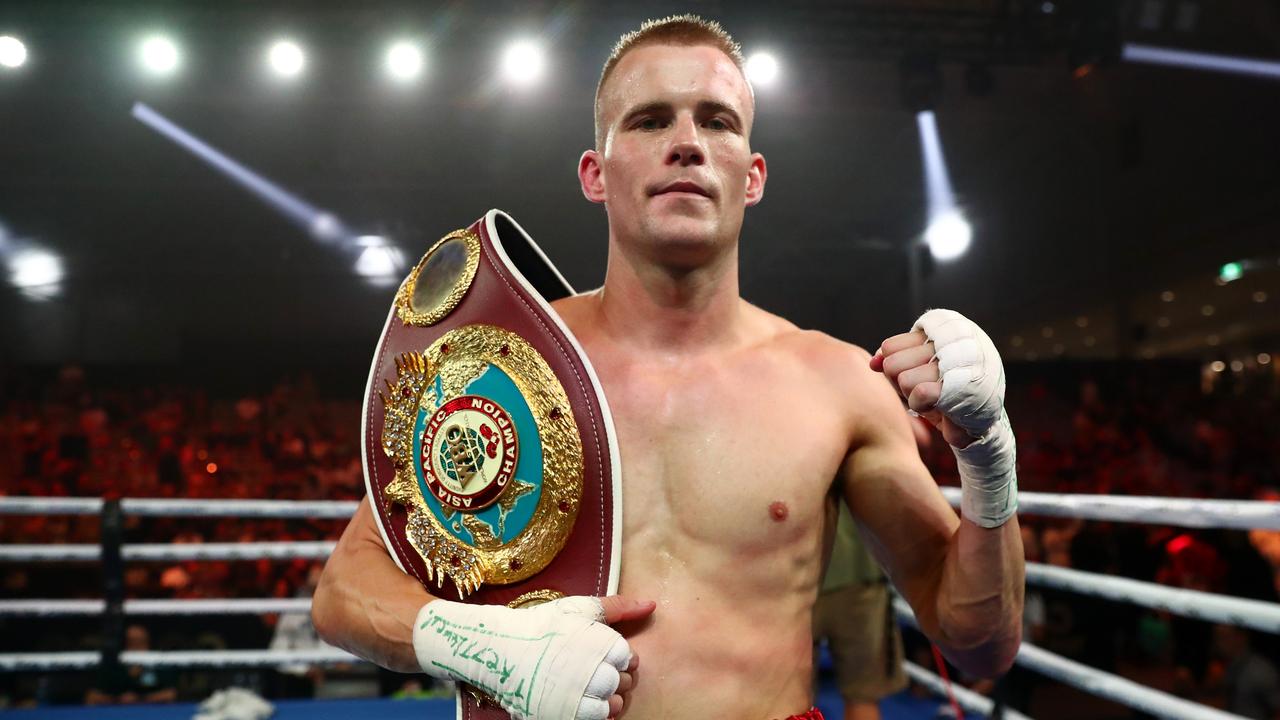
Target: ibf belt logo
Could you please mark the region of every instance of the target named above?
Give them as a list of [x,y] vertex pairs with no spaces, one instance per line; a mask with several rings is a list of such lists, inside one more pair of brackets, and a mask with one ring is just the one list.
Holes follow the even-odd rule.
[[446,402],[431,416],[422,434],[418,459],[428,488],[443,505],[461,512],[473,513],[492,505],[505,490],[518,465],[518,442],[514,424],[507,412],[492,400],[477,395],[463,395]]

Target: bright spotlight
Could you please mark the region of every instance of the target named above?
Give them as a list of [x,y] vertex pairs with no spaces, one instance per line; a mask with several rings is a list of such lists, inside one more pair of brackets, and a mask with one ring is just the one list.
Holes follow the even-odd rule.
[[779,65],[776,59],[772,54],[764,52],[752,53],[745,63],[745,73],[748,80],[754,85],[768,86],[776,80],[779,70]]
[[972,228],[957,207],[943,153],[935,115],[930,110],[917,113],[917,122],[922,148],[930,223],[925,233],[925,239],[934,258],[940,261],[956,259],[966,251],[972,238]]
[[420,74],[423,64],[423,58],[421,50],[414,44],[407,42],[397,42],[388,49],[386,56],[386,68],[389,74],[396,80],[405,81],[413,79]]
[[355,246],[362,248],[354,267],[355,271],[373,285],[380,286],[395,285],[404,266],[404,257],[399,249],[380,236],[362,236],[355,239]]
[[139,60],[144,68],[156,75],[165,75],[174,71],[179,63],[179,53],[174,43],[164,36],[152,36],[144,40],[139,47]]
[[953,210],[934,217],[924,235],[934,259],[945,261],[956,259],[966,252],[972,237],[972,230],[970,225],[958,210]]
[[545,67],[545,56],[541,46],[531,41],[524,40],[513,43],[504,52],[501,63],[502,73],[507,80],[518,86],[529,86],[536,82],[543,74]]
[[27,248],[14,253],[8,260],[11,284],[31,300],[47,300],[57,295],[60,290],[60,283],[64,274],[60,257],[50,251],[39,248]]
[[16,38],[11,36],[0,36],[0,65],[9,68],[17,68],[25,64],[27,57],[27,51],[24,44]]
[[1129,43],[1123,47],[1122,56],[1125,61],[1180,67],[1233,74],[1275,78],[1280,78],[1280,62],[1259,59],[1195,52]]
[[273,71],[280,76],[288,78],[298,76],[305,66],[305,56],[300,46],[291,41],[281,40],[274,43],[270,48],[268,54],[268,62]]

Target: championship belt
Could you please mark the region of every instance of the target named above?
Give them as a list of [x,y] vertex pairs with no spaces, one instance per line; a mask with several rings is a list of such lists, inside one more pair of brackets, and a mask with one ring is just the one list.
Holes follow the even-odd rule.
[[[470,602],[522,607],[570,595],[603,596],[617,592],[621,525],[620,459],[608,406],[596,374],[582,348],[549,303],[575,292],[521,227],[507,214],[493,209],[469,227],[448,234],[429,249],[398,290],[378,344],[365,393],[362,428],[364,473],[370,503],[386,546],[399,567],[438,596]],[[508,717],[476,690],[459,692],[460,717],[470,720]]]

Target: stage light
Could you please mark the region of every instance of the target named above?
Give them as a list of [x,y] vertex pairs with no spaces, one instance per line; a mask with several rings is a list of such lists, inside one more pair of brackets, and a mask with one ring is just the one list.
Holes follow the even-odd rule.
[[166,37],[157,35],[149,37],[142,41],[138,50],[138,57],[141,64],[146,70],[156,75],[166,75],[171,73],[178,67],[180,60],[178,51],[173,42]]
[[1213,361],[1210,366],[1210,368],[1213,372],[1218,373],[1222,372],[1227,367],[1223,361]]
[[933,257],[940,262],[956,259],[965,253],[972,239],[972,229],[956,204],[943,154],[935,117],[932,111],[917,112],[917,123],[921,141],[926,183],[929,223],[924,236]]
[[279,40],[272,44],[268,52],[268,61],[271,68],[277,75],[288,78],[298,76],[302,71],[306,62],[305,56],[300,46],[290,40]]
[[0,37],[0,65],[9,68],[17,68],[25,64],[27,57],[27,51],[25,45],[18,39],[12,36],[5,35]]
[[510,82],[518,86],[525,87],[533,85],[540,79],[545,69],[545,55],[541,46],[531,41],[522,40],[513,43],[504,51],[501,61],[502,74]]
[[1253,293],[1252,298],[1255,303],[1263,303],[1267,301],[1268,296],[1266,292],[1260,290]]
[[1242,265],[1237,262],[1230,262],[1221,266],[1219,274],[1219,279],[1224,283],[1228,283],[1240,278],[1242,274]]
[[404,258],[399,248],[391,244],[382,236],[361,236],[356,239],[356,246],[363,248],[354,266],[355,271],[373,285],[384,286],[396,284],[404,267]]
[[966,252],[971,242],[972,230],[969,224],[957,210],[941,214],[932,220],[924,236],[932,254],[939,261],[955,260]]
[[770,85],[776,80],[779,73],[779,65],[776,58],[772,54],[765,52],[755,52],[747,59],[744,68],[747,79],[754,85],[766,86]]
[[60,291],[60,284],[64,274],[61,258],[53,252],[37,247],[29,247],[14,252],[8,259],[11,284],[27,297],[34,300],[47,300],[57,295]]
[[1201,314],[1206,317],[1212,316],[1215,312],[1215,307],[1212,305],[1204,305],[1201,309]]
[[1168,290],[1161,292],[1161,300],[1164,302],[1173,302],[1176,298],[1175,292]]
[[1257,355],[1257,362],[1261,365],[1266,365],[1270,363],[1272,359],[1270,353],[1261,353]]
[[331,213],[323,211],[223,153],[185,130],[144,104],[136,102],[131,113],[138,120],[193,154],[235,182],[303,228],[314,238],[326,243],[338,244],[352,236],[343,223]]
[[1126,61],[1205,70],[1233,74],[1275,78],[1280,78],[1280,62],[1154,47],[1130,43],[1123,46],[1122,57]]
[[395,79],[401,81],[408,81],[418,76],[421,72],[423,64],[423,58],[421,50],[414,44],[407,42],[397,42],[387,50],[385,63],[388,73]]
[[1233,372],[1239,372],[1243,371],[1244,367],[1244,363],[1240,360],[1231,360],[1230,367]]

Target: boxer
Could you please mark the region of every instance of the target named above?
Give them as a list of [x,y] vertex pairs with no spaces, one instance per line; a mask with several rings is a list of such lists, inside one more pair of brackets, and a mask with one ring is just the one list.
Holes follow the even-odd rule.
[[[599,720],[622,715],[643,720],[814,718],[810,628],[839,501],[847,503],[877,559],[914,610],[922,628],[951,661],[973,675],[994,676],[1009,668],[1020,642],[1024,558],[1017,521],[1013,434],[1003,406],[1004,372],[994,345],[977,325],[952,310],[930,310],[908,332],[886,339],[873,354],[765,312],[739,297],[737,244],[745,209],[761,201],[767,177],[765,158],[749,148],[755,105],[738,46],[719,26],[689,15],[649,23],[622,38],[604,67],[595,101],[596,145],[579,159],[582,193],[608,211],[608,260],[603,287],[553,304],[595,366],[612,411],[622,457],[623,524],[620,594],[605,598],[569,597],[528,610],[438,600],[391,561],[364,502],[328,562],[313,604],[314,623],[324,639],[388,668],[462,681],[486,691],[516,718]],[[964,488],[958,517],[919,458],[902,399],[940,431],[955,453]]]

